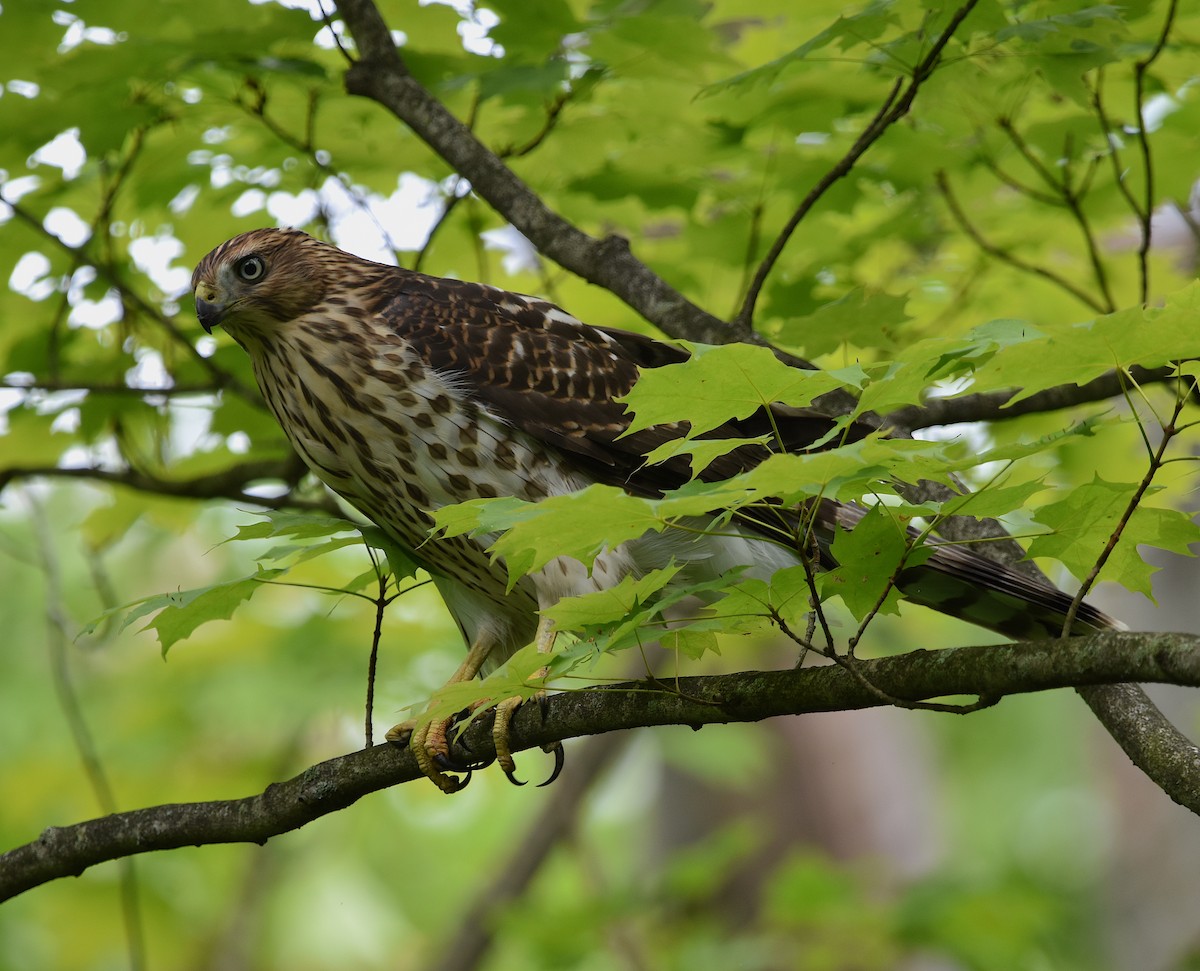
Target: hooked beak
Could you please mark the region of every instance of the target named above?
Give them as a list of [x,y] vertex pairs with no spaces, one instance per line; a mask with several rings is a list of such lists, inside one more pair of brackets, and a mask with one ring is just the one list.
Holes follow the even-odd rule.
[[214,327],[219,325],[224,314],[224,307],[211,303],[197,297],[195,303],[198,320],[206,333],[211,334]]
[[198,319],[206,333],[211,334],[214,327],[219,325],[224,317],[226,308],[223,303],[219,302],[219,294],[216,288],[206,284],[202,283],[196,286],[195,306]]

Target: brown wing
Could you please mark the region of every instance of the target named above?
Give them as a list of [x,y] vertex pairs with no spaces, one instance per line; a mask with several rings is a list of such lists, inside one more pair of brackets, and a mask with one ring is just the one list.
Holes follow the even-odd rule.
[[[404,273],[388,301],[376,309],[431,367],[456,376],[477,402],[517,428],[574,456],[600,481],[652,496],[687,482],[690,467],[684,457],[646,467],[643,457],[657,446],[685,434],[686,424],[657,425],[624,436],[631,418],[615,399],[631,389],[641,369],[683,362],[689,357],[684,349],[636,333],[587,325],[548,302],[482,285]],[[800,409],[774,408],[712,430],[705,438],[747,438],[777,433],[788,451],[800,451],[825,437],[835,426],[831,419]],[[769,452],[767,448],[744,447],[715,460],[703,474],[705,479],[725,479],[760,462]]]

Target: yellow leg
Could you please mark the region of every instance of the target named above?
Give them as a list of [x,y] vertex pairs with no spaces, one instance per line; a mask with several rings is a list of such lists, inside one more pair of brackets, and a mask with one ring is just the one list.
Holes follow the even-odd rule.
[[[444,762],[448,761],[449,747],[447,736],[450,720],[435,720],[420,724],[418,720],[409,720],[393,727],[386,735],[387,742],[400,745],[407,743],[411,748],[422,772],[444,792],[448,794],[458,791],[466,785],[466,780],[441,771],[436,760],[440,757]],[[490,635],[481,633],[469,650],[467,656],[451,678],[446,682],[446,686],[470,680],[476,676],[496,643]]]
[[[496,708],[493,730],[493,740],[497,756],[497,761],[511,782],[517,785],[524,785],[515,776],[515,765],[509,741],[509,730],[512,717],[522,702],[522,697],[514,696],[499,703]],[[544,616],[539,622],[535,642],[538,653],[547,655],[552,651],[556,635],[552,621]],[[542,785],[547,785],[556,779],[563,765],[562,747],[560,742],[553,742],[543,750],[555,753],[555,768],[551,776]],[[545,693],[544,688],[534,695],[539,704],[544,703]],[[543,665],[533,676],[540,678],[545,677],[548,669]]]

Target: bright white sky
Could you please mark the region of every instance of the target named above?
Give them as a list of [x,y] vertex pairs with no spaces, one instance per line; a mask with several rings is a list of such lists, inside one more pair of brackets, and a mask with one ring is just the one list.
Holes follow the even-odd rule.
[[[466,190],[454,180],[443,186],[412,173],[400,173],[395,191],[386,197],[330,177],[318,190],[304,190],[295,194],[277,189],[282,174],[276,170],[244,170],[218,148],[230,133],[217,129],[206,132],[204,140],[212,148],[195,151],[189,159],[213,188],[223,188],[239,180],[248,184],[231,209],[240,218],[262,212],[264,224],[304,225],[321,209],[329,216],[331,237],[337,245],[368,258],[391,263],[394,251],[419,249],[440,214],[446,193]],[[176,262],[185,256],[182,245],[168,231],[132,240],[129,251],[136,265],[168,299],[184,296],[190,284],[190,267]],[[95,302],[82,297],[82,288],[95,277],[91,270],[82,270],[66,285],[71,306],[70,326],[101,328],[117,320],[120,304],[112,295]],[[466,50],[497,57],[503,53],[486,35],[499,19],[488,9],[473,9],[470,0],[421,0],[448,3],[463,17],[458,27]],[[33,251],[21,258],[8,280],[10,288],[35,300],[46,299],[64,284],[48,275],[52,264],[42,252]],[[78,176],[87,159],[76,128],[63,132],[32,155],[33,166],[46,165],[59,168],[67,180]],[[68,12],[56,11],[53,18],[65,28],[60,52],[84,43],[113,44],[124,40],[108,28],[90,26]],[[88,224],[74,211],[59,206],[48,213],[43,225],[72,247],[87,242]],[[515,270],[532,259],[532,249],[515,230],[505,230],[484,234],[489,246],[505,251],[506,268]],[[3,198],[16,201],[39,185],[37,174],[16,176],[0,171]],[[180,193],[169,206],[182,218],[200,194],[199,182]],[[248,0],[253,3],[272,2],[309,11],[315,22],[321,19],[320,0]],[[36,97],[39,91],[33,82],[14,80],[6,84],[5,96]],[[315,34],[315,42],[326,49],[335,46],[329,28],[322,26]],[[0,201],[0,226],[12,216]],[[394,32],[398,44],[406,41],[402,32]],[[200,254],[186,254],[189,261]]]
[[[379,262],[394,263],[393,249],[412,250],[422,246],[440,213],[447,193],[466,191],[466,184],[456,179],[441,185],[412,173],[400,173],[395,190],[387,197],[331,177],[318,189],[292,193],[276,188],[282,181],[279,170],[245,170],[219,148],[230,134],[217,128],[204,134],[206,148],[195,151],[188,160],[195,166],[198,180],[169,203],[172,212],[183,219],[206,183],[215,189],[244,181],[246,188],[233,204],[232,213],[243,217],[261,214],[261,224],[304,225],[320,210],[328,216],[332,241],[346,250]],[[11,273],[7,286],[37,302],[65,289],[70,309],[68,326],[101,330],[120,318],[121,304],[113,291],[98,300],[87,299],[82,290],[95,279],[95,270],[84,266],[67,281],[51,274],[51,261],[41,250],[24,253]],[[167,311],[189,291],[191,267],[202,253],[186,253],[168,226],[154,234],[133,237],[128,248],[133,262],[165,297]],[[502,56],[503,51],[486,36],[499,20],[489,9],[473,9],[471,0],[420,0],[424,3],[447,3],[460,14],[459,34],[466,49],[485,56]],[[69,129],[38,149],[30,159],[30,169],[47,166],[59,169],[66,180],[77,177],[88,160],[77,129]],[[64,29],[60,53],[84,43],[111,45],[125,40],[108,28],[91,26],[70,12],[59,10],[51,15]],[[505,268],[511,272],[536,264],[534,248],[516,230],[509,227],[483,234],[488,247],[503,251]],[[71,247],[86,243],[90,230],[81,215],[66,207],[55,207],[44,218],[44,227]],[[158,353],[141,349],[125,380],[132,387],[159,388],[171,385]],[[39,186],[38,174],[0,171],[0,228],[13,216],[4,200],[16,201]],[[59,414],[55,427],[70,431],[78,422],[78,411],[59,393],[39,398],[39,409]],[[28,398],[18,387],[0,388],[0,435],[6,430],[6,412]],[[39,86],[25,79],[12,79],[0,88],[0,96],[37,98]],[[253,3],[272,2],[307,10],[316,22],[322,20],[320,0],[248,0]],[[203,445],[208,421],[185,421],[190,448]],[[103,456],[81,454],[64,457],[64,465],[104,463]],[[329,28],[322,26],[313,33],[317,45],[331,49],[335,44]],[[4,378],[11,385],[30,384],[35,376],[10,374]],[[216,339],[202,337],[197,343],[202,353],[212,353]],[[229,441],[225,443],[241,452],[248,443]],[[406,36],[395,31],[396,43],[403,45]]]

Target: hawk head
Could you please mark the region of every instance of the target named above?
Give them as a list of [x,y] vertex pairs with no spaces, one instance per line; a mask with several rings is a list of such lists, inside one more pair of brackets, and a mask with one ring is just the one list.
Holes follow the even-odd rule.
[[326,265],[331,248],[301,231],[288,229],[259,229],[236,236],[208,253],[197,266],[192,278],[197,316],[206,333],[222,323],[233,332],[268,332],[280,323],[299,317],[321,302],[327,288],[329,276]]

